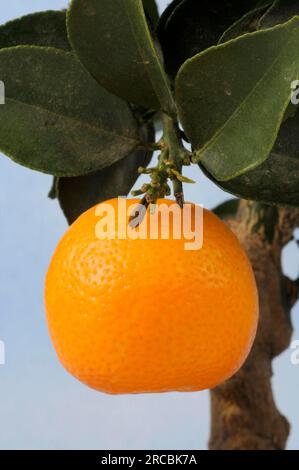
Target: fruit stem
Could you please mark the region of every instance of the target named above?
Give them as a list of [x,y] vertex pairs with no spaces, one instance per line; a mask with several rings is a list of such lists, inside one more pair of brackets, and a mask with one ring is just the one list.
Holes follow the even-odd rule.
[[[168,159],[173,165],[173,169],[181,175],[182,173],[183,161],[186,154],[186,150],[183,145],[181,138],[181,134],[178,123],[169,116],[163,113],[162,117],[164,133],[163,134],[163,140],[165,145],[168,149]],[[182,181],[179,180],[177,176],[173,173],[172,184],[175,198],[180,207],[183,207],[184,201],[183,186]]]
[[[132,191],[132,196],[143,196],[140,204],[146,208],[151,204],[155,204],[158,198],[163,198],[171,194],[171,189],[169,185],[169,179],[172,183],[174,196],[179,206],[183,208],[184,203],[183,182],[190,183],[194,182],[182,176],[182,169],[184,165],[190,165],[192,153],[185,148],[182,141],[182,133],[179,127],[178,121],[174,118],[162,112],[163,135],[160,141],[154,145],[155,149],[159,149],[160,153],[157,166],[152,168],[139,168],[139,173],[150,175],[151,179],[150,183],[144,184],[138,191]],[[140,217],[136,217],[133,213],[130,219],[130,225],[137,227],[140,223]],[[136,224],[136,218],[138,219]]]

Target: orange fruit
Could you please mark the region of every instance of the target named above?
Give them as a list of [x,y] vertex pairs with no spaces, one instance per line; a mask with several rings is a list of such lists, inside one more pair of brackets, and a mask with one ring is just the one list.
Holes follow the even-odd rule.
[[[161,239],[161,223],[168,209],[174,206],[174,201],[158,200],[157,207],[161,212],[157,223],[159,230],[158,239],[122,239],[115,237],[97,238],[96,229],[102,204],[87,211],[71,226],[60,242],[52,259],[46,278],[45,299],[49,331],[60,361],[71,374],[92,388],[112,394],[177,391],[194,391],[213,387],[233,375],[245,361],[254,340],[258,317],[258,299],[256,285],[251,266],[246,255],[234,234],[211,212],[203,210],[203,247],[198,250],[186,250],[184,232],[180,238]],[[107,202],[115,211],[115,227],[106,231],[119,235],[117,199]],[[139,228],[152,217],[149,210]],[[131,209],[137,200],[126,200],[127,206]],[[196,206],[192,205],[192,223],[194,223]],[[170,233],[177,222],[172,219]]]

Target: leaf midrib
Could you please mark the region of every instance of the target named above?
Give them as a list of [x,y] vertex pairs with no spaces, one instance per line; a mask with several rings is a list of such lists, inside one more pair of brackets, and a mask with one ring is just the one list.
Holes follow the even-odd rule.
[[16,104],[21,104],[40,111],[49,113],[51,115],[56,116],[60,118],[66,119],[68,121],[73,122],[82,126],[88,129],[97,134],[101,133],[122,139],[128,142],[132,142],[136,146],[141,143],[141,139],[134,139],[108,130],[103,128],[99,127],[98,128],[80,120],[63,114],[60,114],[56,112],[43,107],[12,98],[6,98],[6,102],[12,102]]
[[[154,45],[153,46],[153,41],[151,36],[149,32],[147,24],[145,24],[145,31],[147,38],[149,42],[149,46],[151,50],[153,55],[152,59],[156,60],[156,66],[158,66],[159,71],[164,84],[164,89],[167,93],[170,100],[173,101],[171,92],[168,85],[164,70],[162,66]],[[135,43],[142,59],[144,61],[148,59],[143,53],[143,49],[139,43],[136,35],[135,28],[128,10],[128,8],[125,0],[124,5],[125,10],[129,23],[131,32],[135,40]],[[157,99],[163,107],[163,103],[161,98],[161,94],[157,92],[153,76],[150,72],[149,68],[145,66],[145,70],[149,80],[151,84],[155,95]],[[144,23],[144,19],[142,16],[142,20]],[[140,6],[137,7],[140,8]]]
[[[282,51],[278,55],[271,64],[271,65],[258,81],[254,87],[235,110],[225,122],[204,146],[196,152],[199,155],[203,153],[217,138],[225,129],[229,124],[236,114],[245,106],[252,95],[260,85],[260,84],[271,71],[278,61],[283,53],[285,49],[290,44],[291,38],[288,42],[281,47]],[[299,30],[299,26],[292,30],[292,32]],[[295,18],[299,21],[299,16],[295,16],[291,21]],[[250,35],[245,35],[248,36]]]

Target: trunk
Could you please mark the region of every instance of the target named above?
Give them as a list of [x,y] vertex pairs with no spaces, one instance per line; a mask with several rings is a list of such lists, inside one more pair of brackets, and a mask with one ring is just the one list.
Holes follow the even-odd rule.
[[249,202],[241,201],[236,217],[228,219],[227,223],[237,236],[250,258],[255,274],[260,296],[260,318],[257,336],[252,350],[242,369],[228,381],[211,391],[212,424],[210,442],[210,449],[225,450],[276,450],[285,448],[290,428],[289,423],[276,407],[271,386],[272,368],[272,360],[289,346],[292,331],[290,317],[290,311],[298,296],[296,284],[283,276],[281,269],[281,250],[292,237],[294,228],[298,225],[299,213],[297,209],[279,209]]

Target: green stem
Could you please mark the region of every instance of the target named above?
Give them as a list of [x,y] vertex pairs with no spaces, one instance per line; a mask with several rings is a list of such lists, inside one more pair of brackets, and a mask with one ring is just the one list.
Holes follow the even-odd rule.
[[181,137],[181,133],[177,122],[167,115],[163,113],[162,117],[163,125],[163,140],[169,151],[170,156],[171,160],[175,163],[177,169],[180,170],[182,169],[182,161],[186,151],[182,143]]
[[[181,138],[181,134],[178,123],[167,114],[163,113],[162,117],[164,134],[163,132],[163,140],[165,145],[168,149],[169,153],[168,159],[172,162],[176,171],[181,174],[183,165],[183,160],[186,154],[186,150],[183,145]],[[183,183],[176,178],[172,180],[173,186],[174,195],[179,205],[182,206],[184,202],[183,189]]]
[[160,154],[156,168],[140,168],[138,172],[151,175],[151,181],[143,186],[140,190],[131,192],[135,196],[139,196],[144,193],[144,199],[148,204],[155,203],[158,198],[162,198],[171,194],[171,189],[168,183],[171,179],[175,198],[180,207],[184,206],[183,182],[189,183],[193,181],[182,176],[182,166],[190,164],[190,152],[184,148],[182,141],[182,135],[177,120],[166,113],[162,113],[163,135],[160,141],[154,145],[154,149],[160,149]]

